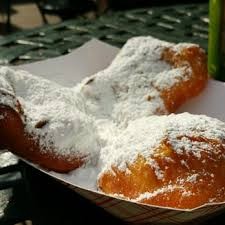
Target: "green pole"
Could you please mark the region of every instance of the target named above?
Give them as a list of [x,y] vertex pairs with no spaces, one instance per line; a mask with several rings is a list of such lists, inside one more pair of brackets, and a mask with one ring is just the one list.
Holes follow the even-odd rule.
[[225,24],[223,24],[223,6],[224,0],[210,0],[209,3],[209,31],[208,52],[208,70],[211,77],[218,80],[225,80],[225,70],[223,69],[225,65],[225,61],[224,52],[223,54],[224,48],[223,50],[225,43],[223,44],[222,45],[223,37],[223,25],[225,28]]

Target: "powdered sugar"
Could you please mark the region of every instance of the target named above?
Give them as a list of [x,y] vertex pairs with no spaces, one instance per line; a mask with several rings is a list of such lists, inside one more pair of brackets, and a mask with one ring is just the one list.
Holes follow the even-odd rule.
[[162,74],[160,73],[155,77],[154,78],[152,82],[154,86],[161,90],[167,89],[171,87],[177,83],[181,81],[183,82],[188,80],[188,79],[192,73],[192,70],[191,70],[189,65],[187,63],[187,65],[181,68],[175,68]]
[[14,96],[14,92],[13,87],[10,81],[10,79],[6,79],[6,78],[8,75],[8,69],[5,67],[1,67],[0,70],[0,75],[1,73],[0,80],[0,104],[6,105],[11,107],[15,109],[16,107],[16,100]]
[[172,50],[177,54],[185,48],[194,47],[198,45],[191,43],[179,43],[177,44],[173,46],[172,45]]
[[143,199],[148,199],[156,196],[160,194],[171,192],[175,190],[175,189],[179,189],[183,190],[184,188],[183,186],[177,185],[168,185],[168,186],[158,189],[150,193],[151,192],[147,192],[140,195],[134,200],[138,202],[145,200]]
[[[155,149],[165,141],[170,144],[177,154],[191,154],[200,159],[202,152],[207,152],[207,154],[215,153],[215,149],[204,141],[191,141],[190,138],[199,137],[216,140],[220,143],[225,140],[225,124],[217,119],[213,119],[203,115],[192,115],[188,113],[183,113],[181,114],[171,114],[167,116],[159,116],[143,117],[130,122],[127,128],[122,131],[119,135],[115,137],[110,146],[106,146],[102,151],[101,157],[104,167],[103,171],[110,170],[112,165],[117,167],[122,170],[126,170],[127,165],[135,161],[139,155],[143,156],[151,166],[155,168],[157,177],[163,177],[162,172],[157,169],[157,164],[152,158],[155,154]],[[218,155],[222,156],[220,151]]]

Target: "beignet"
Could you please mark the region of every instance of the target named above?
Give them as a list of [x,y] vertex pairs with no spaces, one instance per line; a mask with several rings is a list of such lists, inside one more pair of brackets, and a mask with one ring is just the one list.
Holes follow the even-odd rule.
[[103,168],[98,181],[99,188],[105,193],[115,195],[127,199],[135,201],[154,205],[185,209],[191,209],[208,203],[225,201],[225,124],[216,119],[201,115],[192,115],[187,113],[177,114],[173,114],[166,116],[155,116],[138,119],[130,123],[128,127],[117,137],[112,141],[112,145],[106,147],[102,150],[101,159]]

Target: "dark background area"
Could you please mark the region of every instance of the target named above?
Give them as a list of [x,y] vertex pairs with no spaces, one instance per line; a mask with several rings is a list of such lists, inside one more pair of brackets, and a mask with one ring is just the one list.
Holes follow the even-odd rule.
[[122,10],[126,9],[150,6],[163,5],[178,4],[189,3],[206,2],[206,0],[201,0],[191,1],[185,0],[181,1],[169,0],[168,1],[164,0],[0,0],[0,35],[4,35],[12,32],[39,27],[46,23],[51,24],[58,23],[65,20],[82,16],[94,19],[108,10]]

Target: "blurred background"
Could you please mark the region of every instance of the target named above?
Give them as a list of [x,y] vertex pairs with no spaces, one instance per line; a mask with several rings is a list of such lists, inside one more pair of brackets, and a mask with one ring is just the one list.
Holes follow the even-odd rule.
[[80,16],[89,18],[94,19],[108,10],[113,10],[131,8],[147,6],[156,5],[167,4],[171,4],[176,2],[176,4],[187,2],[188,3],[192,2],[194,3],[197,1],[179,1],[179,2],[171,0],[170,1],[162,0],[122,0],[124,1],[116,0],[0,0],[0,35],[4,35],[12,32],[39,27],[45,24],[55,24],[60,22],[64,20],[75,18]]
[[8,33],[26,29],[34,28],[42,26],[44,24],[55,24],[60,22],[60,21],[75,17],[89,11],[95,11],[95,2],[91,0],[79,0],[75,1],[71,0],[0,0],[0,36]]

